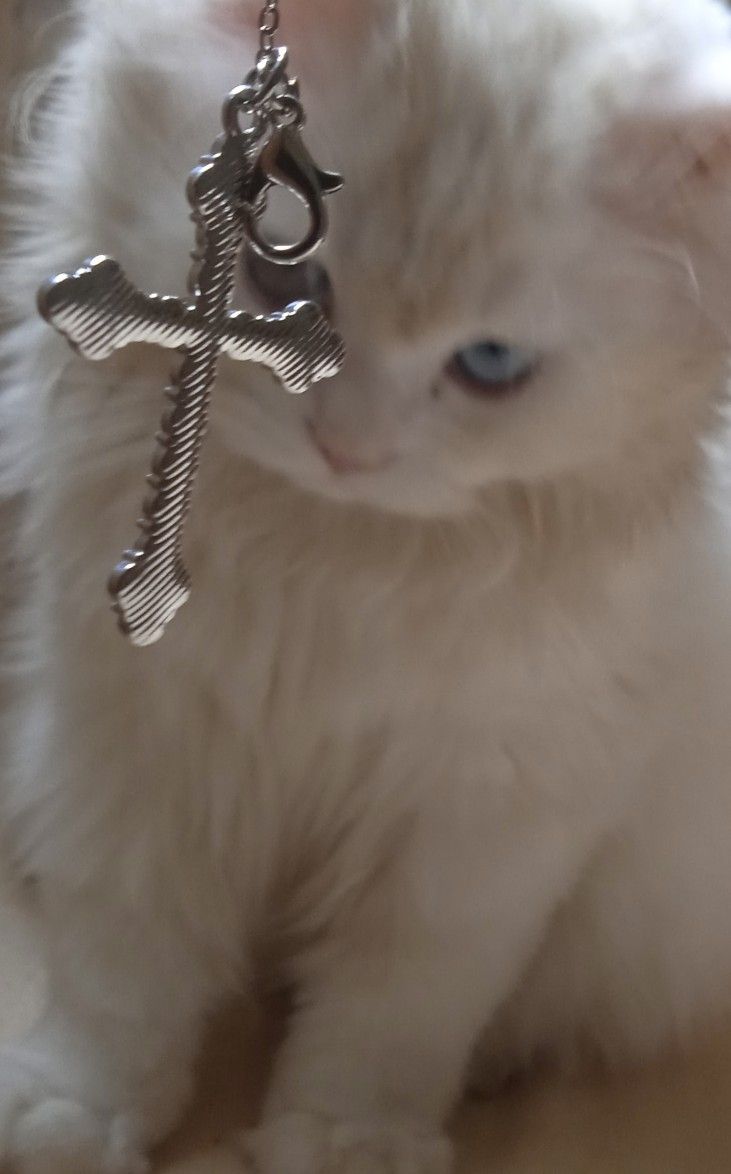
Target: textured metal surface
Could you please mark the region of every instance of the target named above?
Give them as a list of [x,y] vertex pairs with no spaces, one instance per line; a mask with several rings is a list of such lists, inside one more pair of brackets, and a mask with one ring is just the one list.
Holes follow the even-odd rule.
[[151,475],[151,491],[144,503],[139,540],[133,549],[125,552],[109,583],[122,628],[137,646],[154,643],[190,594],[190,580],[182,559],[181,543],[207,420],[209,398],[221,353],[266,365],[290,392],[302,392],[314,381],[335,375],[344,361],[343,343],[312,303],[300,303],[265,318],[231,311],[235,266],[251,209],[252,181],[263,142],[250,131],[240,133],[227,108],[226,130],[189,179],[189,196],[198,230],[198,262],[191,280],[192,302],[142,293],[128,281],[115,260],[97,256],[74,274],[55,277],[40,290],[39,307],[44,316],[87,358],[98,360],[133,342],[149,342],[184,351],[183,362],[169,394],[173,405],[164,415]]
[[46,285],[39,296],[43,315],[67,338],[81,355],[90,360],[103,360],[128,344],[153,343],[172,349],[188,349],[214,339],[222,351],[235,360],[251,361],[267,366],[288,391],[299,395],[313,383],[337,373],[342,361],[342,344],[313,302],[294,302],[282,311],[259,317],[243,311],[228,310],[221,330],[215,336],[210,325],[191,304],[175,297],[143,294],[127,279],[116,260],[102,256],[93,259],[72,275],[61,274]]

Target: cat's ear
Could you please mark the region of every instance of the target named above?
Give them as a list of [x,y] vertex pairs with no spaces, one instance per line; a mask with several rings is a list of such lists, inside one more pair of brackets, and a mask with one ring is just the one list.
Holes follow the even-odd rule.
[[727,202],[731,214],[731,46],[688,64],[681,75],[658,83],[618,116],[603,143],[593,178],[603,195],[617,210],[637,221],[651,221],[655,229],[688,222],[720,202]]

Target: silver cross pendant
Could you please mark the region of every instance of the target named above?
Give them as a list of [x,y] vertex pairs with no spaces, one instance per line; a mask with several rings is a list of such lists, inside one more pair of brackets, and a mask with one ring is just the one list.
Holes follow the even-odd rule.
[[[314,252],[328,228],[322,198],[341,187],[341,177],[316,168],[298,133],[304,119],[296,81],[286,78],[287,50],[274,48],[262,56],[244,84],[232,92],[224,107],[224,130],[189,178],[188,192],[198,236],[196,263],[190,280],[191,300],[144,293],[135,288],[112,258],[95,257],[72,275],[62,274],[45,283],[39,294],[40,313],[87,359],[103,360],[130,343],[148,342],[183,352],[182,365],[167,393],[173,404],[163,417],[137,542],[114,570],[109,585],[120,626],[136,646],[156,642],[190,593],[190,579],[182,559],[182,539],[207,422],[210,396],[221,354],[267,366],[288,392],[302,393],[314,382],[336,375],[344,360],[344,345],[313,302],[299,302],[266,317],[231,310],[238,254],[244,242],[269,259],[284,264],[297,263]],[[260,225],[268,190],[274,182],[285,186],[307,204],[311,222],[306,238],[294,245],[275,245],[265,240]]]

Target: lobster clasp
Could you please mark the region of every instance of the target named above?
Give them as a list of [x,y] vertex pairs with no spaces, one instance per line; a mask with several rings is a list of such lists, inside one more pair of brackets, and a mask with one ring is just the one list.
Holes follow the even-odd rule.
[[[277,128],[259,155],[252,178],[246,218],[246,230],[252,248],[264,259],[280,264],[293,265],[303,261],[315,251],[327,234],[328,220],[323,198],[338,191],[343,185],[343,179],[339,174],[322,170],[315,163],[303,141],[296,123]],[[277,244],[267,239],[261,230],[261,209],[264,205],[267,191],[274,185],[284,187],[306,205],[309,213],[309,228],[304,238],[294,244]]]

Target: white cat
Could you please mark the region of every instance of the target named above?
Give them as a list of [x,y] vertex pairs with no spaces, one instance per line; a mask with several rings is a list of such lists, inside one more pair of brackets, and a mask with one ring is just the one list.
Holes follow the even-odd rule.
[[[231,0],[87,0],[48,97],[34,157],[19,170],[18,246],[5,271],[21,323],[9,339],[4,415],[7,486],[31,495],[20,551],[34,559],[12,725],[12,765],[1,799],[4,837],[19,875],[32,878],[51,971],[51,1008],[33,1036],[0,1053],[0,1160],[22,1174],[131,1174],[182,1114],[204,1016],[261,966],[297,993],[259,1130],[243,1146],[256,1174],[442,1174],[451,1160],[442,1130],[478,1041],[493,1073],[549,1053],[566,1062],[596,1052],[617,1062],[649,1055],[731,1004],[731,550],[723,442],[731,311],[731,20],[716,0],[302,0],[282,7],[283,29],[310,113],[309,140],[318,161],[346,173],[347,189],[331,201],[332,231],[323,259],[350,358],[342,375],[295,400],[261,371],[225,364],[186,544],[195,593],[161,644],[141,652],[123,642],[108,611],[103,580],[133,533],[170,357],[139,349],[100,366],[81,362],[32,312],[40,279],[104,250],[143,288],[176,294],[184,287],[191,237],[184,178],[215,132],[221,98],[251,65],[258,4]],[[327,290],[325,272],[258,270],[245,297]]]

